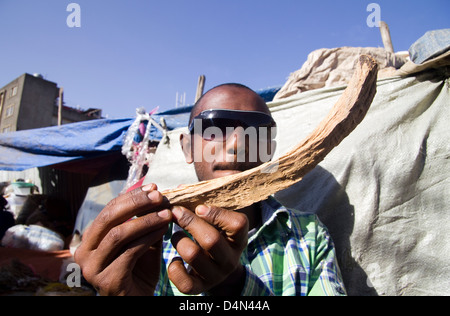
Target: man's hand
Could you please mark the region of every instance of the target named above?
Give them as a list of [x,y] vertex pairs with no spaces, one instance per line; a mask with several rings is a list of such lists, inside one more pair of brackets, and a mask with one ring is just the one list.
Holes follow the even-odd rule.
[[[153,295],[157,283],[159,279],[161,259],[162,238],[168,229],[168,225],[172,219],[172,213],[168,210],[160,210],[163,198],[155,185],[148,185],[127,193],[113,200],[106,206],[83,236],[82,243],[75,253],[75,260],[81,267],[84,276],[88,282],[94,286],[101,295]],[[140,216],[130,221],[133,216]]]
[[[186,270],[182,260],[178,259],[173,260],[168,269],[169,278],[183,294],[197,294],[210,291],[214,294],[239,294],[243,286],[245,272],[240,262],[240,256],[247,245],[248,231],[248,220],[245,214],[202,205],[197,207],[194,213],[182,207],[174,207],[172,210],[174,222],[194,237],[195,243],[183,232],[179,232],[173,235],[172,243],[184,261],[192,268],[190,271]],[[222,291],[225,285],[228,291]]]

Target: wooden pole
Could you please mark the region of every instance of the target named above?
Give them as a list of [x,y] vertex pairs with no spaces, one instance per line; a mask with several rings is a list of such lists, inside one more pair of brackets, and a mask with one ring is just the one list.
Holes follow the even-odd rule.
[[199,77],[198,84],[196,94],[195,102],[197,102],[201,97],[203,95],[205,83],[205,77],[206,76],[202,75]]
[[63,101],[64,89],[61,87],[59,90],[59,96],[58,113],[58,126],[61,126],[62,124],[62,111]]
[[389,28],[386,22],[382,21],[380,23],[380,30],[384,47],[386,51],[394,53],[394,50],[392,42]]
[[3,116],[3,109],[4,101],[6,98],[6,90],[2,91],[0,91],[0,127],[1,125],[1,119]]

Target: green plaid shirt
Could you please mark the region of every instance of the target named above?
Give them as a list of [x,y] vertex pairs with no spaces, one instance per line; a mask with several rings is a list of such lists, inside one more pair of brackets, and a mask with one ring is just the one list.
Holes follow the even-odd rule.
[[[345,295],[346,293],[335,255],[334,245],[328,232],[316,215],[306,214],[286,209],[273,198],[260,203],[262,212],[263,224],[257,231],[249,235],[248,245],[241,257],[241,262],[246,269],[246,281],[241,296],[263,296],[267,295],[286,296],[327,295]],[[182,295],[168,278],[167,267],[174,257],[179,256],[170,241],[172,230],[164,237],[163,252],[163,263],[161,271],[160,280],[155,291],[155,295]]]

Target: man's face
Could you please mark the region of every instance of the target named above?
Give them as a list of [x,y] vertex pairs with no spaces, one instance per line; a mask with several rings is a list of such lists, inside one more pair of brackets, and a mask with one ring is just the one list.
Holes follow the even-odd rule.
[[[234,174],[256,167],[271,159],[275,147],[271,140],[269,128],[269,138],[264,135],[256,134],[257,128],[246,128],[233,126],[227,128],[229,132],[218,133],[223,135],[219,140],[214,132],[214,127],[212,127],[213,137],[205,137],[208,131],[204,134],[196,132],[189,135],[183,135],[181,140],[187,163],[193,163],[199,180],[204,181]],[[193,116],[196,117],[202,112],[208,110],[234,110],[252,112],[256,113],[245,113],[246,116],[258,116],[257,112],[262,112],[270,115],[270,112],[264,102],[254,92],[241,88],[224,86],[211,91],[204,96],[200,105]],[[235,115],[237,119],[244,116],[237,112],[228,112],[227,115]],[[201,119],[193,123],[198,127],[201,123]]]

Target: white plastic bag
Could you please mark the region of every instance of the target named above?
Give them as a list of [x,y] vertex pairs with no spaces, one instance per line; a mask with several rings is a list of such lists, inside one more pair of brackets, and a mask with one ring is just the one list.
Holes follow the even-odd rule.
[[28,249],[42,251],[59,251],[64,249],[64,241],[58,233],[41,226],[33,225],[28,226],[22,225],[16,225],[7,230],[2,240],[2,246],[6,247]]

